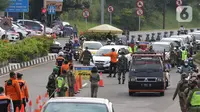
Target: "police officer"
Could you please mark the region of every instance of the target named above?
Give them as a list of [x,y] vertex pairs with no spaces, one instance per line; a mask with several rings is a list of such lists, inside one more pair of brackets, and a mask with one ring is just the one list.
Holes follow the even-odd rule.
[[197,85],[197,83],[194,79],[194,81],[192,81],[192,89],[189,93],[187,100],[187,104],[188,112],[200,112],[200,93],[199,95],[200,91],[200,90]]
[[[56,80],[56,86],[57,90],[56,88],[57,92],[57,96],[59,97],[63,97],[66,96],[66,92],[69,87],[68,86],[67,80],[65,76],[63,75],[61,75],[57,77]],[[65,75],[66,70],[64,73]]]
[[186,73],[188,76],[192,71],[192,70],[190,66],[188,64],[188,60],[185,60],[184,63],[185,64],[181,66],[180,73],[183,74],[181,73]]
[[176,97],[178,93],[179,99],[179,101],[181,109],[182,112],[186,112],[186,103],[185,105],[186,100],[184,95],[184,91],[188,86],[188,81],[185,79],[189,76],[187,74],[183,73],[181,76],[181,80],[178,82],[177,87],[173,96],[173,101]]
[[29,101],[29,97],[28,86],[25,80],[22,79],[23,74],[19,73],[17,73],[17,75],[18,83],[19,83],[22,95],[22,99],[24,106],[25,107],[26,107],[26,103]]
[[182,64],[184,64],[184,61],[187,60],[188,56],[188,53],[185,47],[183,45],[181,53]]
[[59,69],[58,75],[60,75],[61,71],[61,68],[63,63],[65,59],[63,58],[64,54],[63,52],[59,52],[59,54],[57,55],[59,55],[56,59],[56,64]]
[[139,45],[139,42],[136,42],[134,46],[134,53],[136,53],[138,49]]
[[46,86],[48,94],[49,94],[49,98],[54,98],[55,97],[56,83],[55,85],[57,75],[58,75],[59,70],[56,66],[54,69],[53,67],[53,72],[49,75],[48,80],[47,86]]
[[[111,77],[113,70],[114,72],[114,76],[112,77],[116,77],[116,73],[117,63],[118,54],[116,52],[114,48],[110,49],[113,51],[107,54],[101,54],[104,56],[109,56],[111,59],[110,65],[109,76],[106,77]],[[114,67],[114,71],[113,69]]]
[[74,89],[74,85],[76,82],[75,78],[75,74],[73,72],[73,66],[70,66],[69,69],[68,73],[67,71],[67,75],[69,90],[69,96],[74,96],[74,92],[75,94]]
[[124,84],[125,80],[125,75],[128,68],[128,60],[125,56],[125,54],[122,50],[121,53],[120,51],[121,57],[119,57],[117,65],[118,67],[118,76],[119,84],[121,84],[121,73],[122,75],[122,84]]
[[99,76],[97,67],[93,67],[91,71],[90,81],[91,83],[91,97],[97,97],[98,87],[98,83],[100,80],[100,76]]
[[83,65],[86,66],[90,66],[90,61],[92,60],[93,61],[92,55],[90,51],[88,50],[88,46],[87,48],[86,46],[85,51],[82,52],[84,53],[82,53],[80,58],[79,61],[83,60]]
[[[14,112],[13,103],[11,98],[7,97],[4,93],[4,88],[2,87],[0,87],[0,103],[1,101],[0,106],[0,111],[3,112]],[[11,111],[8,111],[9,110]]]
[[10,72],[10,79],[6,81],[5,82],[5,92],[6,96],[10,96],[11,100],[12,99],[14,107],[14,111],[16,111],[17,106],[20,110],[21,109],[22,99],[22,95],[18,81],[15,79],[17,78],[16,73],[12,72]]

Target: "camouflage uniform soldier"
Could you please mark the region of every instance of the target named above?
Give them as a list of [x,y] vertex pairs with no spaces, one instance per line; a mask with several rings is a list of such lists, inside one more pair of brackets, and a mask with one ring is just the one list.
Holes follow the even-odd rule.
[[128,68],[128,60],[125,56],[125,54],[122,50],[121,55],[121,56],[118,60],[117,67],[118,65],[118,76],[119,84],[121,84],[121,74],[123,74],[122,77],[122,84],[124,84],[125,80],[125,75]]
[[67,74],[68,83],[69,89],[69,96],[74,96],[74,85],[76,81],[75,80],[75,76],[73,72],[73,66],[70,66],[70,69]]
[[83,65],[86,66],[90,66],[90,60],[92,59],[93,61],[92,56],[92,55],[90,51],[88,51],[88,47],[86,47],[86,50],[82,52],[79,62],[80,61],[83,59]]
[[97,67],[93,67],[91,71],[90,81],[91,83],[91,97],[97,97],[98,87],[99,86],[98,83],[100,80],[100,78]]
[[59,74],[58,73],[59,69],[55,67],[53,70],[52,74],[49,76],[47,86],[46,86],[48,94],[49,94],[49,98],[54,98],[55,97],[55,93],[54,95],[56,89],[55,82],[57,76],[55,76]]
[[186,103],[185,105],[186,100],[184,94],[185,96],[184,91],[188,86],[188,81],[184,79],[187,78],[187,74],[183,73],[181,77],[181,79],[177,85],[177,87],[173,97],[173,101],[176,97],[178,93],[179,99],[179,101],[181,109],[182,112],[186,112]]

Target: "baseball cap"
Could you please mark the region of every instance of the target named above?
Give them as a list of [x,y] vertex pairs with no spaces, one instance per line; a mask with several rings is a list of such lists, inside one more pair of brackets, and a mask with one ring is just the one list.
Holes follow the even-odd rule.
[[17,74],[17,78],[21,78],[23,75],[24,74],[18,73]]
[[14,72],[10,72],[9,76],[10,74],[10,77],[12,77],[16,74]]

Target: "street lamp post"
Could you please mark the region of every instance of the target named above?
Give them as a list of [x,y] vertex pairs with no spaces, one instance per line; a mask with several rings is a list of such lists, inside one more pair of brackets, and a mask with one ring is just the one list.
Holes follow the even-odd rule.
[[166,0],[162,1],[164,2],[163,7],[163,29],[165,29],[165,25],[166,13]]
[[101,0],[101,24],[104,24],[104,0]]

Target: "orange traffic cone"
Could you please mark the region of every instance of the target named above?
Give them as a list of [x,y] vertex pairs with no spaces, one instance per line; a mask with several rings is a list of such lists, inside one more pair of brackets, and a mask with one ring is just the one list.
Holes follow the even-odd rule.
[[100,72],[100,78],[99,85],[100,87],[104,87],[103,76],[102,77],[102,72]]
[[25,112],[24,104],[22,104],[20,112]]
[[30,100],[28,104],[28,112],[32,112],[33,111],[32,106],[32,101]]
[[69,88],[66,92],[66,97],[69,97]]
[[48,100],[48,93],[46,92],[44,96],[43,106]]
[[34,112],[40,112],[41,110],[42,105],[41,102],[41,97],[40,94],[36,100],[36,108]]
[[16,111],[14,112],[20,112],[19,109],[19,107],[16,107]]
[[82,88],[82,77],[83,76],[79,75],[79,84],[81,90]]

